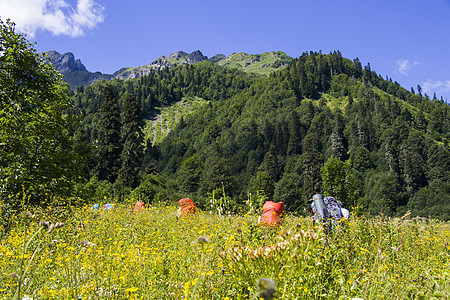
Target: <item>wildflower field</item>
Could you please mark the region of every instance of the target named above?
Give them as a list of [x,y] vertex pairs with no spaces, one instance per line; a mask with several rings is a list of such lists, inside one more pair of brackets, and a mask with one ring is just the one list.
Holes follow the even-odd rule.
[[338,229],[327,235],[322,228],[307,218],[286,215],[280,229],[257,226],[257,215],[246,214],[221,216],[204,212],[192,217],[177,217],[176,208],[169,206],[151,207],[139,212],[133,212],[131,205],[121,204],[110,210],[102,209],[94,211],[88,207],[71,209],[64,217],[51,211],[30,208],[13,220],[13,226],[0,242],[0,298],[5,299],[267,299],[353,299],[448,299],[450,294],[450,277],[449,224],[435,220],[415,219],[407,215],[400,219],[352,217]]

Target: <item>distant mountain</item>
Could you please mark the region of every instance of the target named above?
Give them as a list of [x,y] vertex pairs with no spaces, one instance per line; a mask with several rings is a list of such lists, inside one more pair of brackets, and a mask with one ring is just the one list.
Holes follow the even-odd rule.
[[198,63],[202,61],[208,61],[214,64],[218,64],[227,67],[239,69],[245,72],[264,74],[266,75],[274,71],[285,67],[292,58],[280,51],[276,52],[267,52],[260,54],[249,54],[242,52],[232,54],[228,57],[222,54],[218,54],[210,58],[203,55],[201,51],[197,50],[189,54],[182,51],[178,51],[166,56],[161,56],[151,63],[147,65],[130,68],[124,68],[113,74],[114,78],[125,79],[137,78],[143,76],[148,75],[151,70],[156,70],[166,68],[172,68],[181,65]]
[[228,57],[222,54],[218,54],[210,58],[204,55],[198,50],[188,53],[182,51],[178,51],[166,56],[161,56],[149,64],[143,66],[122,68],[111,75],[98,72],[89,72],[79,59],[75,59],[74,55],[70,52],[61,54],[53,50],[52,51],[44,52],[59,71],[63,74],[66,81],[74,89],[81,85],[86,86],[103,79],[108,80],[116,78],[119,79],[127,79],[138,78],[149,74],[151,71],[174,67],[187,64],[195,64],[204,61],[208,61],[212,63],[250,73],[257,73],[267,75],[272,72],[284,68],[293,59],[281,51],[275,52],[268,52],[260,54],[249,54],[242,52],[230,54]]
[[73,54],[69,52],[70,53],[61,54],[56,51],[52,50],[54,51],[49,51],[44,53],[49,57],[51,61],[55,66],[58,71],[65,73],[69,72],[82,71],[87,71],[85,67],[81,62],[80,59],[75,60],[74,56]]
[[74,89],[81,85],[89,85],[95,82],[103,79],[110,80],[114,76],[97,72],[89,72],[83,64],[82,64],[80,59],[75,59],[74,55],[69,52],[64,54],[60,54],[59,52],[53,50],[49,51],[43,53],[47,55],[52,64],[56,67],[56,69],[62,73],[66,82],[70,85],[71,89]]

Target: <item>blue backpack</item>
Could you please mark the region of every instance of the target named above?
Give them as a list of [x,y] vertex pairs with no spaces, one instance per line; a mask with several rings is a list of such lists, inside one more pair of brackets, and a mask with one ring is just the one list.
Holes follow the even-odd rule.
[[342,206],[334,197],[328,196],[329,197],[324,197],[324,199],[323,200],[326,206],[328,211],[327,214],[327,219],[333,219],[333,223],[336,222],[340,221],[343,217],[342,211],[341,210]]

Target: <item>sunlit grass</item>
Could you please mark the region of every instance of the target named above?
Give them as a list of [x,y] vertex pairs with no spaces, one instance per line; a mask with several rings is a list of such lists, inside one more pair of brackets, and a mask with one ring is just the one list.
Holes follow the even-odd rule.
[[266,278],[276,286],[275,299],[379,299],[429,299],[449,296],[450,283],[448,242],[450,233],[448,223],[409,218],[391,220],[379,218],[367,220],[355,216],[340,229],[327,236],[322,229],[309,219],[287,215],[280,229],[257,226],[257,215],[217,216],[208,212],[200,212],[197,216],[178,218],[175,207],[154,207],[135,213],[130,205],[116,205],[113,210],[92,211],[90,207],[72,208],[73,215],[62,221],[47,211],[35,211],[15,217],[11,231],[0,243],[0,297],[4,299],[21,299],[26,295],[34,299],[93,299],[247,299],[259,296],[258,280]]
[[144,129],[145,140],[150,139],[154,145],[160,143],[167,134],[176,127],[181,118],[184,118],[191,113],[202,108],[202,107],[208,103],[208,101],[204,99],[197,97],[183,97],[182,101],[175,103],[170,106],[166,107],[155,107],[155,109],[160,112],[154,116],[154,120],[146,120],[145,124]]

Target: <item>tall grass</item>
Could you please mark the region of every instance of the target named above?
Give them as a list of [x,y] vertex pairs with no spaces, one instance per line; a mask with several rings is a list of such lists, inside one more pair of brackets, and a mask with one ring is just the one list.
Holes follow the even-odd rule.
[[413,299],[448,298],[450,293],[449,250],[449,224],[433,220],[413,219],[409,216],[393,220],[383,218],[369,219],[354,217],[327,236],[322,228],[309,219],[287,215],[280,229],[257,226],[257,215],[216,215],[201,211],[196,217],[178,218],[175,206],[152,207],[136,214],[129,205],[116,206],[113,210],[92,211],[89,207],[72,208],[72,216],[64,220],[64,224],[47,212],[27,210],[31,213],[15,217],[11,231],[0,243],[0,297],[4,299],[99,299],[231,299],[270,298],[271,293],[261,291],[261,286],[274,284],[275,299]]

